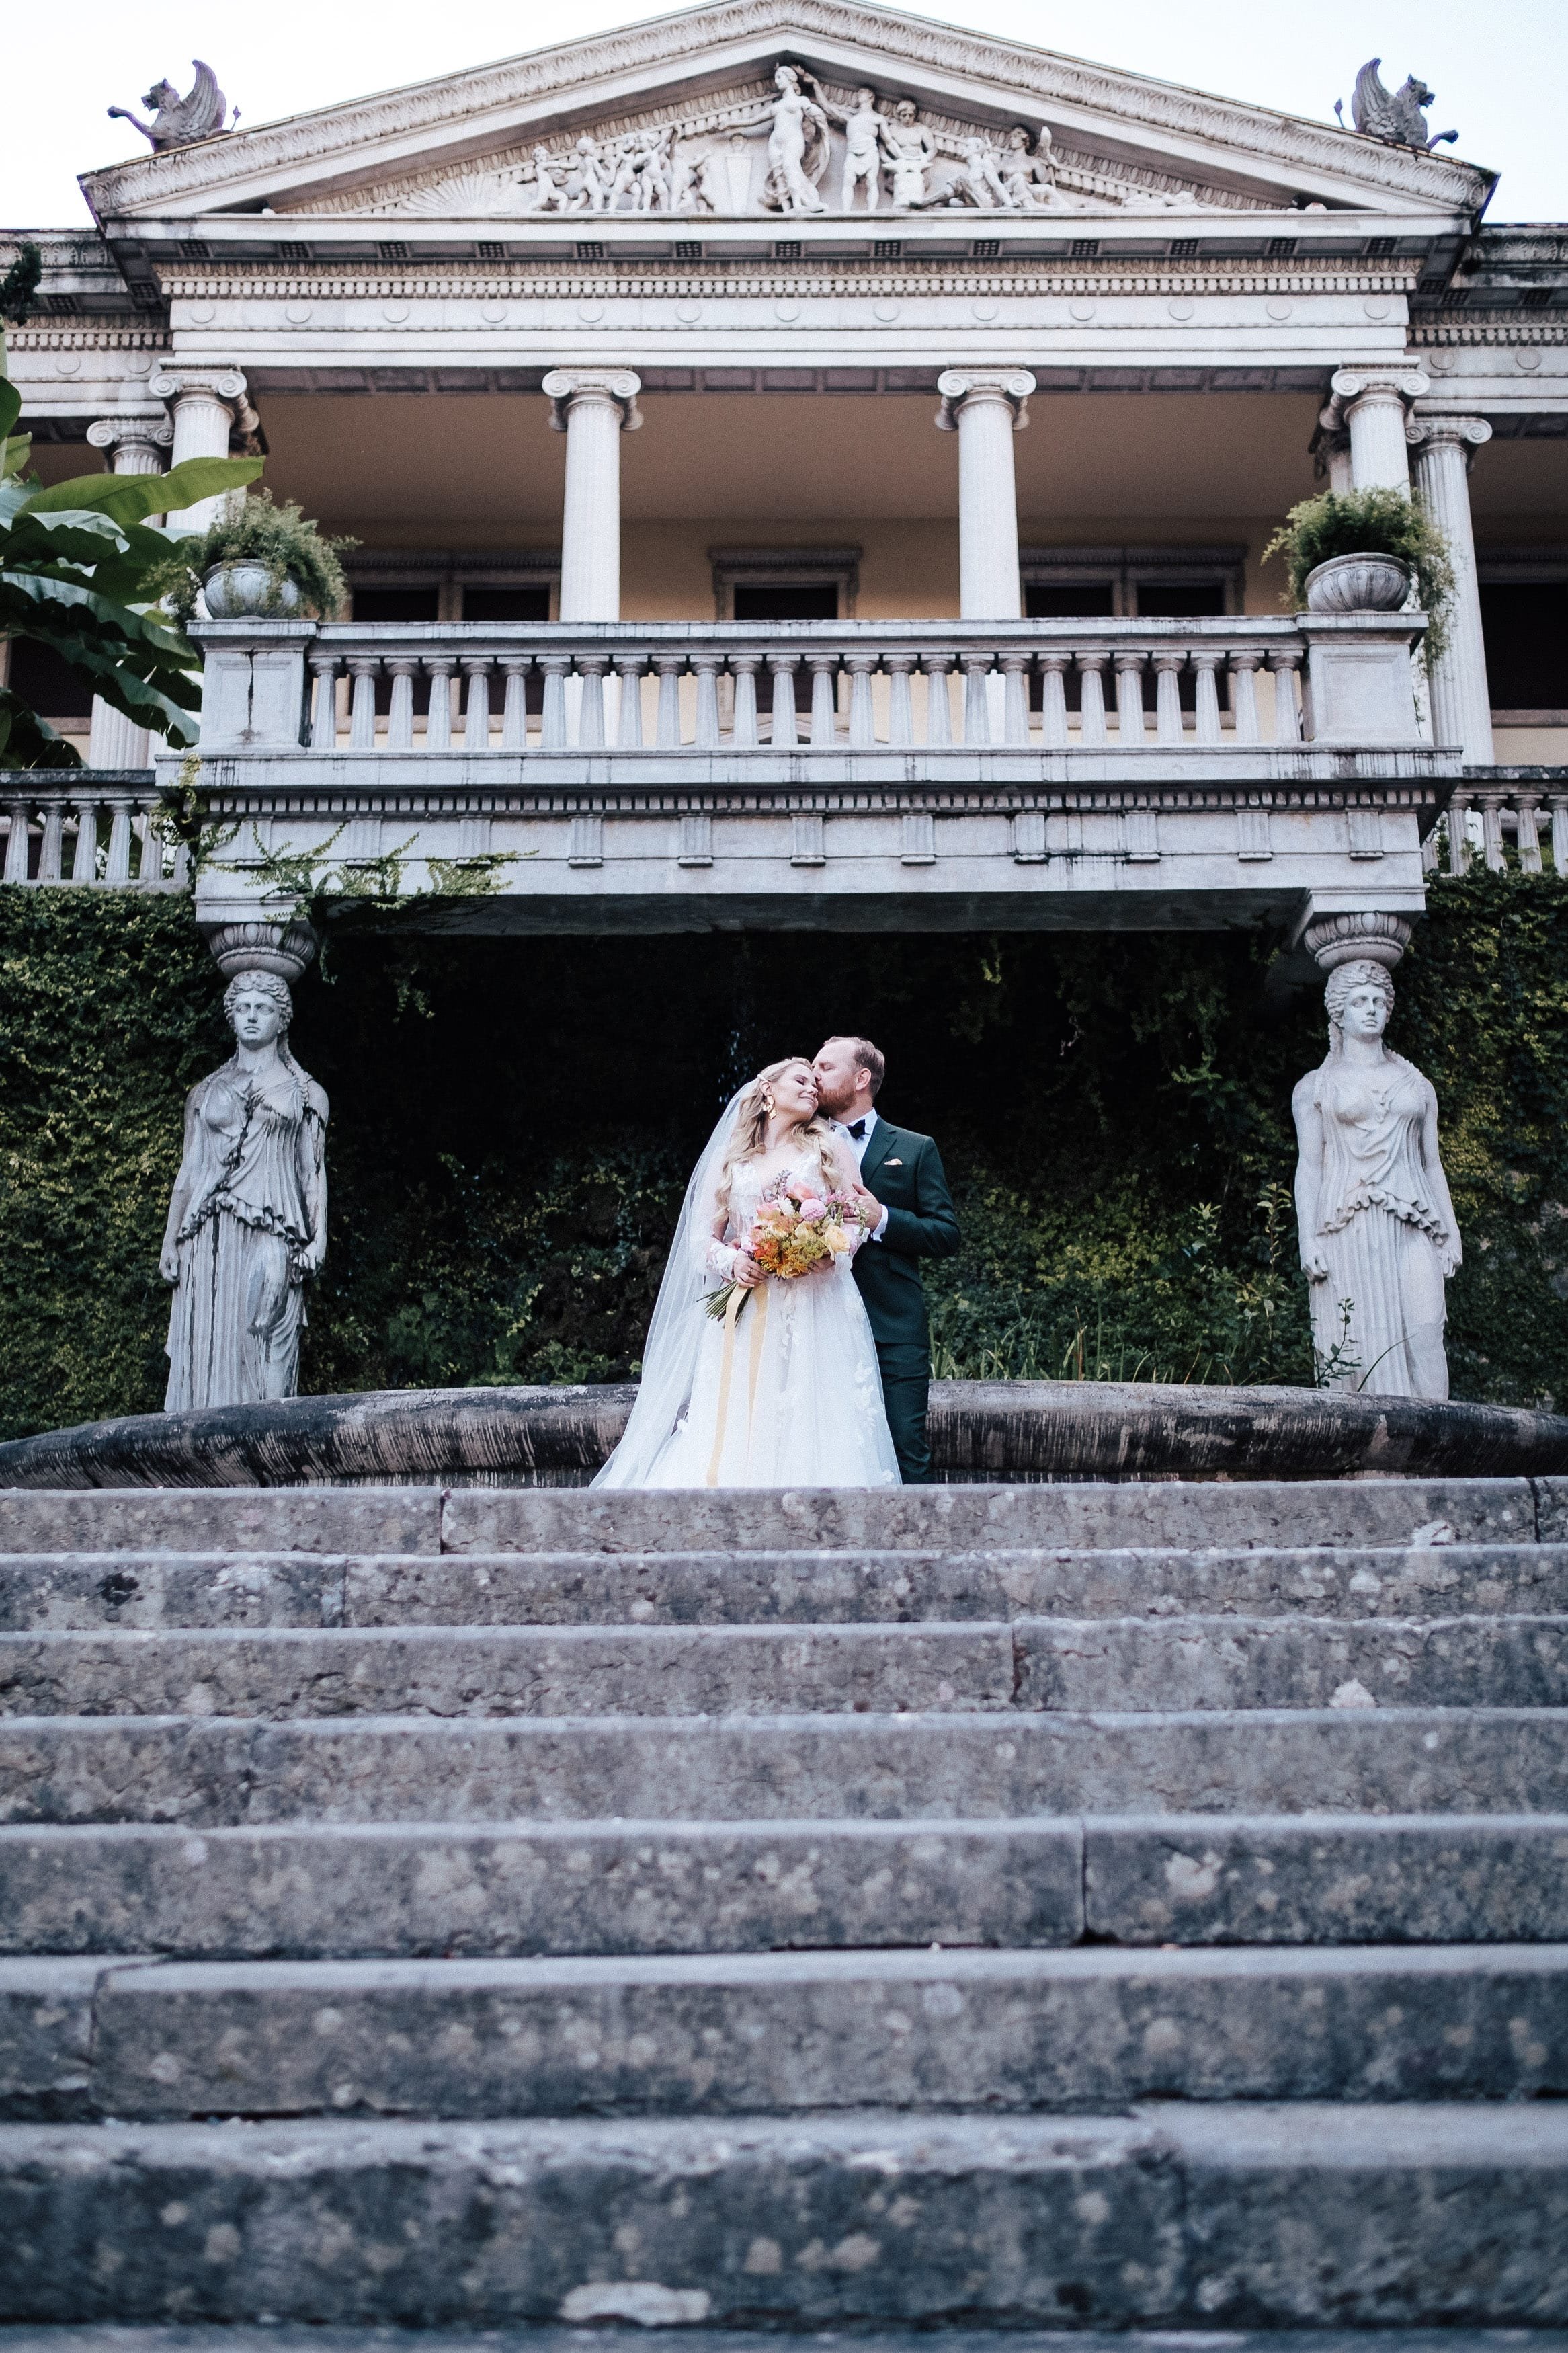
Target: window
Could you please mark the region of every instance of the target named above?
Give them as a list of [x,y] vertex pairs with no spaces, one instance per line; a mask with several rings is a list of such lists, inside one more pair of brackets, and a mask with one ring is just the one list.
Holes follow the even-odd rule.
[[81,721],[89,718],[94,692],[86,675],[70,668],[52,648],[32,639],[17,638],[10,642],[8,682],[12,689],[41,716],[54,723]]
[[466,586],[462,592],[462,615],[465,621],[519,622],[549,622],[551,599],[549,585],[541,582],[503,586]]
[[434,622],[439,617],[439,590],[434,582],[426,586],[355,586],[352,593],[352,617],[357,622]]
[[837,582],[737,582],[732,586],[733,619],[742,622],[785,620],[837,620],[839,617],[839,587]]
[[1568,569],[1563,577],[1554,580],[1480,581],[1479,594],[1490,702],[1495,715],[1517,716],[1527,723],[1535,713],[1568,712]]

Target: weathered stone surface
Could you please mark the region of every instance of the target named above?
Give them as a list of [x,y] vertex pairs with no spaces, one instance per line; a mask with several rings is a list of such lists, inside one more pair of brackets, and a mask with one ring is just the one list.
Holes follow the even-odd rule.
[[203,1828],[279,1820],[510,1820],[524,1815],[557,1818],[995,1817],[1046,1812],[1486,1811],[1568,1812],[1568,1711],[1342,1710],[1011,1715],[792,1716],[735,1720],[350,1718],[274,1724],[258,1719],[0,1718],[0,1822],[153,1821]]
[[1085,1824],[1085,1904],[1089,1931],[1132,1945],[1143,1942],[1278,1944],[1381,1941],[1552,1941],[1568,1936],[1568,1815],[1524,1817],[1493,1813],[1476,1817],[1403,1816],[1374,1820],[1340,1815],[1208,1819],[1091,1820]]
[[[1361,1472],[1468,1476],[1550,1474],[1568,1472],[1568,1418],[1497,1406],[1333,1394],[1305,1388],[1078,1382],[934,1383],[930,1430],[938,1477],[957,1482],[1148,1477],[1332,1478]],[[580,1484],[592,1476],[621,1436],[636,1388],[610,1386],[354,1393],[86,1424],[0,1445],[0,1483],[18,1487],[171,1487],[394,1480],[447,1484]]]
[[278,1718],[383,1713],[493,1715],[763,1714],[777,1710],[877,1712],[1008,1706],[1014,1680],[1013,1640],[1006,1627],[838,1626],[790,1629],[634,1627],[202,1630],[100,1633],[0,1634],[0,1712],[11,1715],[257,1715]]
[[83,1554],[47,1553],[0,1555],[0,1630],[14,1631],[214,1626],[250,1627],[341,1624],[347,1563],[332,1555],[142,1552]]
[[994,2112],[1110,2108],[1160,2095],[1208,2100],[1489,2098],[1557,2095],[1568,2091],[1568,1946],[1295,1952],[868,1952],[668,1959],[172,1964],[104,1971],[97,2003],[90,2092],[96,2111],[132,2118],[360,2112],[454,2117],[966,2107]]
[[1013,1627],[1017,1706],[1086,1710],[1100,1707],[1235,1708],[1415,1706],[1568,1705],[1568,1617],[1517,1617],[1345,1623],[1321,1617],[1287,1619],[1201,1618],[1023,1620]]
[[1082,1933],[1082,1843],[1077,1822],[1047,1820],[965,1824],[838,1822],[306,1825],[200,1832],[138,1826],[0,1831],[0,1870],[6,1890],[0,1948],[17,1954],[146,1951],[193,1957],[677,1952],[929,1944],[1019,1946],[1073,1943]]
[[442,1514],[442,1549],[450,1552],[725,1552],[742,1549],[945,1549],[1163,1546],[1409,1546],[1424,1535],[1427,1542],[1520,1543],[1535,1539],[1534,1495],[1528,1481],[1499,1478],[1214,1483],[1182,1482],[909,1488],[894,1491],[715,1491],[687,1493],[470,1489],[452,1493]]
[[519,2124],[272,2123],[240,2132],[220,2126],[10,2126],[0,2132],[0,2235],[11,2249],[0,2307],[11,2320],[298,2319],[410,2326],[623,2316],[825,2326],[858,2319],[1033,2323],[1268,2324],[1329,2309],[1355,2324],[1547,2325],[1568,2319],[1568,2118],[1558,2105],[1327,2108],[1301,2102],[1278,2110],[1159,2105],[1128,2119],[908,2120],[873,2113],[852,2119]]
[[46,1958],[0,1959],[0,2120],[65,2121],[94,2112],[90,2076],[94,1994],[105,1964],[52,1957]]
[[215,1486],[195,1490],[128,1488],[102,1493],[0,1491],[0,1548],[4,1553],[148,1551],[253,1553],[435,1552],[440,1551],[440,1492],[426,1488],[306,1488],[266,1491],[246,1486]]

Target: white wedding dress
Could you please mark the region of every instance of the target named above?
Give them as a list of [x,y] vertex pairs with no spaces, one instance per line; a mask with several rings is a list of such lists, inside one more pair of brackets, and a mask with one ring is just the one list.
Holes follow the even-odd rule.
[[805,1151],[783,1166],[742,1162],[733,1169],[724,1240],[714,1241],[718,1177],[730,1127],[722,1121],[689,1187],[647,1343],[640,1391],[623,1440],[593,1482],[597,1487],[679,1489],[706,1487],[885,1487],[901,1483],[885,1411],[875,1343],[847,1253],[795,1281],[769,1279],[751,1291],[729,1336],[724,1322],[708,1315],[703,1301],[729,1279],[734,1238],[748,1229],[765,1185],[794,1172],[819,1181],[816,1155]]

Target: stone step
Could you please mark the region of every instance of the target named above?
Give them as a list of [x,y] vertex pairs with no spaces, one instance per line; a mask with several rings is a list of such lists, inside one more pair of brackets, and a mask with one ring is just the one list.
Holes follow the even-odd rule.
[[1258,2105],[1171,2102],[1117,2116],[932,2119],[872,2111],[856,2116],[468,2123],[334,2119],[253,2125],[14,2125],[0,2129],[0,2313],[13,2322],[258,2321],[422,2327],[626,2320],[784,2328],[886,2322],[1126,2327],[1545,2327],[1568,2320],[1568,2112],[1561,2103]]
[[969,2109],[1017,2114],[1113,2108],[1145,2099],[1385,2101],[1562,2097],[1568,2090],[1568,1946],[1394,1947],[1342,1950],[845,1952],[690,1958],[363,1962],[101,1963],[48,1957],[0,1963],[0,2117],[24,2122],[110,2115],[122,2120],[359,2114],[448,2118]]
[[[1330,2327],[1247,2329],[1032,2328],[1012,2332],[1018,2353],[1568,2353],[1568,2334],[1555,2329],[1442,2327],[1367,2330]],[[172,2325],[0,2325],[0,2353],[409,2353],[407,2330],[281,2323],[270,2318],[261,2323]],[[658,2323],[663,2353],[780,2353],[778,2330]],[[528,2325],[484,2330],[483,2353],[584,2353],[585,2332],[582,2325]],[[853,2331],[860,2353],[932,2353],[931,2329],[876,2322]],[[942,2325],[942,2353],[999,2353],[995,2327]],[[416,2353],[475,2353],[475,2333],[461,2327],[419,2328]],[[842,2353],[842,2331],[805,2327],[790,2331],[797,2353]],[[590,2348],[610,2333],[605,2326],[585,2339]]]
[[946,1945],[1070,1945],[1086,1936],[1131,1945],[1554,1942],[1568,1936],[1568,1815],[1316,1815],[1063,1817],[914,1823],[851,1820],[319,1823],[202,1831],[136,1824],[0,1830],[0,1953],[146,1953],[193,1958],[310,1958],[714,1952]]
[[1568,1711],[1378,1708],[1310,1711],[795,1716],[755,1718],[341,1718],[274,1723],[256,1718],[0,1717],[0,1820],[16,1824],[165,1821],[200,1830],[322,1818],[343,1821],[609,1818],[1002,1818],[1053,1812],[1568,1812]]
[[928,1552],[816,1551],[687,1554],[302,1555],[150,1552],[0,1556],[0,1631],[291,1626],[857,1623],[1140,1615],[1306,1613],[1350,1620],[1568,1611],[1568,1545],[1444,1545],[1401,1548]]
[[1320,1546],[1405,1547],[1420,1543],[1514,1544],[1568,1535],[1568,1512],[1552,1480],[1385,1478],[1365,1480],[955,1485],[921,1489],[610,1493],[583,1489],[387,1488],[8,1490],[0,1494],[0,1552],[17,1554],[120,1551],[373,1553],[593,1553],[855,1549],[935,1550]]
[[900,1713],[958,1708],[1022,1713],[1053,1710],[1369,1708],[1384,1698],[1411,1706],[1561,1707],[1568,1704],[1568,1618],[1517,1617],[1396,1621],[1236,1617],[770,1627],[682,1626],[179,1630],[0,1634],[0,1715],[205,1715],[289,1718],[414,1713],[441,1716],[539,1716]]

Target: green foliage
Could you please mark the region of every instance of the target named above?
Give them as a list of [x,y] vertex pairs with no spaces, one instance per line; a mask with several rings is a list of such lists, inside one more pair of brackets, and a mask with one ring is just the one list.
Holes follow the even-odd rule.
[[[763,1061],[846,1028],[866,1029],[889,1055],[888,1114],[937,1135],[955,1182],[965,1246],[931,1279],[938,1370],[965,1376],[1312,1382],[1306,1298],[1287,1192],[1294,1164],[1290,1086],[1326,1050],[1321,997],[1306,992],[1279,1018],[1264,1013],[1265,944],[1246,935],[471,939],[375,932],[350,921],[299,997],[294,1050],[331,1094],[331,1243],[303,1346],[308,1389],[632,1377],[685,1176],[727,1090]],[[157,1245],[178,1153],[183,1091],[228,1052],[218,983],[179,900],[0,888],[0,1429],[6,1434],[161,1403],[168,1295],[156,1277]],[[1392,1041],[1433,1077],[1467,1256],[1448,1293],[1455,1394],[1521,1404],[1568,1396],[1568,881],[1484,872],[1440,883],[1400,974]]]
[[260,491],[222,512],[203,533],[185,535],[167,556],[158,579],[158,591],[180,622],[187,627],[195,615],[203,578],[214,566],[247,562],[264,565],[269,579],[268,610],[279,610],[284,584],[291,582],[299,592],[302,611],[314,617],[335,618],[344,604],[347,587],[339,554],[358,543],[349,538],[324,538],[295,501],[276,503],[268,491]]
[[0,322],[19,325],[24,324],[31,314],[34,300],[43,274],[43,258],[41,249],[36,242],[23,241],[0,281]]
[[[112,707],[177,744],[194,742],[200,690],[197,658],[184,636],[154,609],[157,576],[167,560],[170,534],[145,522],[150,513],[173,512],[255,478],[261,461],[192,460],[160,477],[90,476],[43,488],[22,474],[27,444],[10,436],[21,406],[16,387],[0,376],[0,634],[48,643]],[[0,762],[14,765],[68,765],[58,737],[12,691],[0,697]]]
[[1418,601],[1429,618],[1424,650],[1429,667],[1446,644],[1446,622],[1457,586],[1447,539],[1428,517],[1420,502],[1396,488],[1373,488],[1342,493],[1327,492],[1294,506],[1264,551],[1263,562],[1282,555],[1289,574],[1285,600],[1296,610],[1305,609],[1307,578],[1318,565],[1343,555],[1376,554],[1395,557],[1410,565]]

